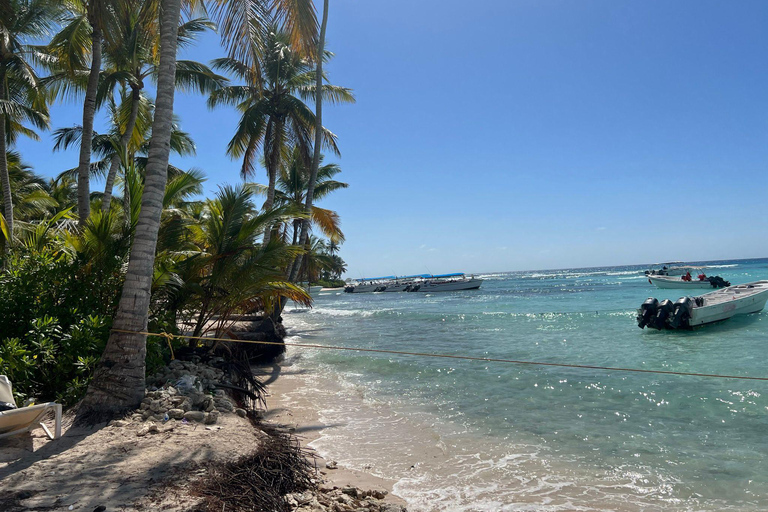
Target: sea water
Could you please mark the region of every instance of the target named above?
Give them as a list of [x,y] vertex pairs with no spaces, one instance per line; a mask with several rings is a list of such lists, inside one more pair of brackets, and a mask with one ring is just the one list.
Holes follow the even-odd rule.
[[[286,362],[296,369],[309,369],[296,391],[316,402],[325,428],[312,446],[338,463],[395,480],[395,492],[407,500],[410,510],[768,510],[768,382],[527,365],[289,347]],[[654,288],[643,273],[647,266],[618,267],[484,274],[480,290],[444,293],[384,293],[370,294],[320,293],[312,309],[288,308],[284,317],[292,342],[558,363],[719,374],[768,377],[768,312],[738,317],[692,331],[640,330],[635,321],[636,309],[648,296],[675,300],[687,292]],[[719,275],[735,284],[768,278],[768,259],[709,262],[708,275]]]

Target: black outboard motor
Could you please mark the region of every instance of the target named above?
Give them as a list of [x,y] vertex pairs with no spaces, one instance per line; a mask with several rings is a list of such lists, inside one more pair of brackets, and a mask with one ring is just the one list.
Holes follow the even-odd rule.
[[421,285],[419,284],[420,285],[416,285],[409,291],[413,292],[417,292],[420,289]]
[[689,297],[682,297],[675,302],[674,307],[675,307],[674,311],[667,321],[670,328],[674,329],[681,328],[687,328],[690,326],[689,322],[694,304],[694,300]]
[[650,323],[655,316],[658,306],[658,300],[651,297],[646,300],[641,306],[639,313],[638,311],[637,319],[638,325],[641,329]]
[[344,292],[348,293],[352,293],[354,290],[354,286],[352,285],[348,285],[344,287]]
[[666,321],[669,316],[673,313],[675,307],[673,302],[668,299],[664,299],[659,305],[657,309],[656,315],[653,321],[648,324],[649,326],[660,330],[666,328]]
[[731,286],[731,282],[725,281],[722,277],[718,276],[713,276],[708,278],[709,281],[713,288],[719,288]]

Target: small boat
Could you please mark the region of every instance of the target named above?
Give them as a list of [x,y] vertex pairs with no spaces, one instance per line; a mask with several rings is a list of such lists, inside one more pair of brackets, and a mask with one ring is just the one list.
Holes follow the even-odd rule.
[[649,275],[648,278],[649,283],[654,285],[659,288],[667,289],[671,288],[694,289],[720,288],[730,286],[730,282],[726,281],[721,276],[706,276],[703,269],[692,267],[686,267],[686,273],[679,276],[665,275]]
[[468,277],[462,273],[447,274],[432,276],[420,283],[414,285],[411,291],[428,292],[457,291],[479,289],[484,280],[473,277]]
[[373,278],[364,278],[349,284],[345,287],[344,291],[350,293],[373,292],[414,292],[451,291],[470,290],[479,288],[483,280],[474,277],[468,278],[463,272],[439,275],[424,274],[398,277],[392,276]]
[[768,279],[754,282],[722,288],[696,297],[682,297],[675,302],[668,300],[660,302],[654,298],[648,298],[638,310],[637,321],[640,328],[648,327],[658,329],[687,329],[724,320],[736,315],[755,313],[761,311],[768,300]]
[[654,275],[682,275],[686,273],[682,269],[688,267],[684,267],[684,262],[678,261],[653,264],[649,269],[645,271],[645,275],[651,276]]
[[387,286],[392,280],[396,279],[396,276],[383,276],[385,277],[369,278],[362,278],[344,287],[344,291],[348,293],[382,292],[386,290]]

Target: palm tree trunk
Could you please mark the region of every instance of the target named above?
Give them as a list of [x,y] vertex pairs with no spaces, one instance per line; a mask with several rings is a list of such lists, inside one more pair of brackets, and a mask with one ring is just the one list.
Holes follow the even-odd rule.
[[90,215],[90,171],[91,149],[93,133],[93,126],[96,108],[96,98],[101,65],[102,41],[102,33],[98,22],[94,21],[93,17],[88,17],[93,29],[91,37],[92,41],[92,63],[88,80],[84,103],[83,112],[82,134],[78,168],[78,207],[79,223],[81,227]]
[[[273,148],[269,155],[267,160],[268,184],[267,198],[263,205],[263,210],[266,211],[272,208],[274,204],[275,191],[276,187],[276,180],[279,162],[279,155],[281,144],[273,144]],[[271,238],[273,229],[269,225],[265,230],[263,238],[263,245],[268,244]],[[276,133],[282,133],[282,126],[279,126],[280,130]]]
[[156,105],[145,177],[145,186],[142,198],[142,206],[131,251],[125,282],[109,340],[78,413],[78,422],[93,422],[136,408],[143,398],[145,389],[146,335],[137,333],[147,328],[153,270],[169,157],[175,86],[177,37],[181,0],[161,0],[160,53]]
[[298,231],[300,226],[301,220],[299,219],[294,219],[293,224],[293,232],[292,245],[296,245],[298,241]]
[[[7,240],[4,245],[6,253],[9,251],[12,244],[13,232],[13,207],[10,180],[8,169],[6,140],[5,119],[5,115],[0,114],[0,183],[2,186],[4,211],[3,212],[11,240]],[[0,98],[4,96],[4,88],[0,83]]]
[[[323,58],[328,15],[329,5],[329,0],[324,0],[324,7],[316,58],[316,79],[315,136],[313,157],[305,204],[305,209],[308,215],[312,212],[313,198],[319,166],[323,134],[322,113],[322,92]],[[307,246],[309,237],[310,218],[308,217],[302,220],[300,242],[302,246]],[[291,280],[294,281],[301,267],[302,255],[299,255],[295,264],[292,273]]]
[[[129,118],[126,124],[125,132],[122,134],[120,142],[121,149],[127,149],[133,133],[138,115],[141,90],[133,86],[131,98],[131,110]],[[120,161],[120,154],[117,153],[111,157],[110,168],[107,176],[104,193],[102,201],[102,211],[106,213],[110,207],[112,196],[113,187]]]

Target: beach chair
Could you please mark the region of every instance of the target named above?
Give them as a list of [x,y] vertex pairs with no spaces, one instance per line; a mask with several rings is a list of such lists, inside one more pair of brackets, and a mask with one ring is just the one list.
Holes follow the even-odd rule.
[[[0,439],[28,432],[37,428],[42,428],[51,440],[61,437],[61,425],[62,405],[52,402],[32,406],[0,411]],[[0,401],[16,406],[12,393],[11,383],[6,376],[0,374]],[[55,415],[55,426],[53,435],[42,421],[51,411]]]

